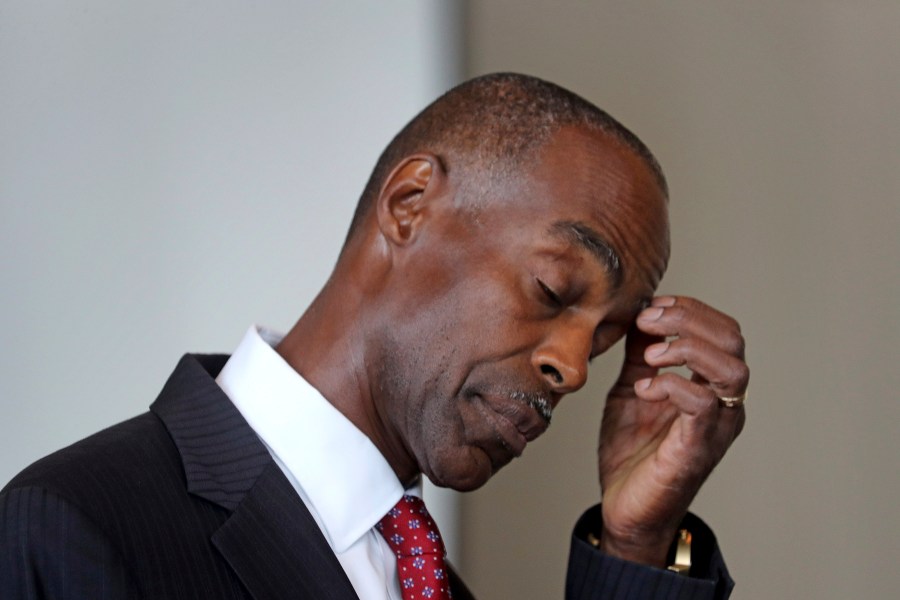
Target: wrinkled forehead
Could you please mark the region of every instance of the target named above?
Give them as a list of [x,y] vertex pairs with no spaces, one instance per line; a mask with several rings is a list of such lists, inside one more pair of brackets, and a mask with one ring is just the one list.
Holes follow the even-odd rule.
[[561,223],[578,224],[561,229],[588,249],[615,257],[622,279],[637,277],[655,290],[665,269],[669,254],[669,234],[667,200],[657,175],[644,158],[620,141],[604,133],[569,128],[560,130],[541,149],[535,161],[517,177],[516,189],[509,196],[505,209],[515,211],[517,206],[531,219],[550,229]]

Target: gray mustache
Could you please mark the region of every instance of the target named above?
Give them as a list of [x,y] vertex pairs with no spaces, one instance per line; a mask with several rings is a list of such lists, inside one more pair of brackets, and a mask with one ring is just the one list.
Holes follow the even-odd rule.
[[535,410],[546,422],[549,426],[552,416],[552,406],[545,396],[541,394],[532,393],[520,391],[516,391],[509,394],[512,399],[523,402]]

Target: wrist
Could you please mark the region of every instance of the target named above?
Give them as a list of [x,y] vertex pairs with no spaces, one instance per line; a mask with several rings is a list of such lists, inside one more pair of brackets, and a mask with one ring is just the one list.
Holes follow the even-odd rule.
[[[676,540],[671,546],[664,568],[670,572],[667,580],[672,582],[671,575],[677,573],[686,579],[728,583],[722,585],[732,585],[715,537],[709,526],[693,514],[688,513],[674,526],[676,530],[669,541]],[[600,547],[600,541],[605,523],[602,517],[602,506],[598,504],[583,513],[577,521],[572,531],[572,549],[573,557],[577,555],[587,560],[594,560],[599,564],[616,565],[616,569],[635,569],[650,576],[666,578],[665,572],[657,566],[650,566],[615,556],[608,556]],[[683,543],[679,544],[677,540],[681,538],[681,530],[685,530]],[[693,586],[692,582],[685,581],[683,585]],[[619,530],[620,534],[626,532]]]
[[665,569],[673,538],[672,534],[634,536],[624,538],[620,536],[616,536],[604,528],[596,542],[595,546],[605,554],[614,557],[632,562]]

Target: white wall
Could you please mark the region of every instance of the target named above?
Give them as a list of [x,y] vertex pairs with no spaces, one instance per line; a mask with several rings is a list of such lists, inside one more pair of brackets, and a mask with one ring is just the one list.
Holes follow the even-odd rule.
[[253,321],[286,330],[301,313],[330,272],[358,196],[381,149],[409,118],[458,78],[456,5],[441,0],[380,2],[120,2],[71,0],[54,2],[6,2],[0,5],[0,232],[3,286],[0,316],[0,483],[38,457],[103,427],[146,410],[181,354],[187,351],[230,351]]

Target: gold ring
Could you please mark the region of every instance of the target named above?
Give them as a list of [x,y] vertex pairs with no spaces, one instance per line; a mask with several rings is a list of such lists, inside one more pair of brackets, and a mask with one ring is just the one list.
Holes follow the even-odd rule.
[[720,405],[726,408],[738,408],[742,406],[746,400],[748,396],[748,391],[745,391],[744,393],[738,396],[732,397],[717,397]]

